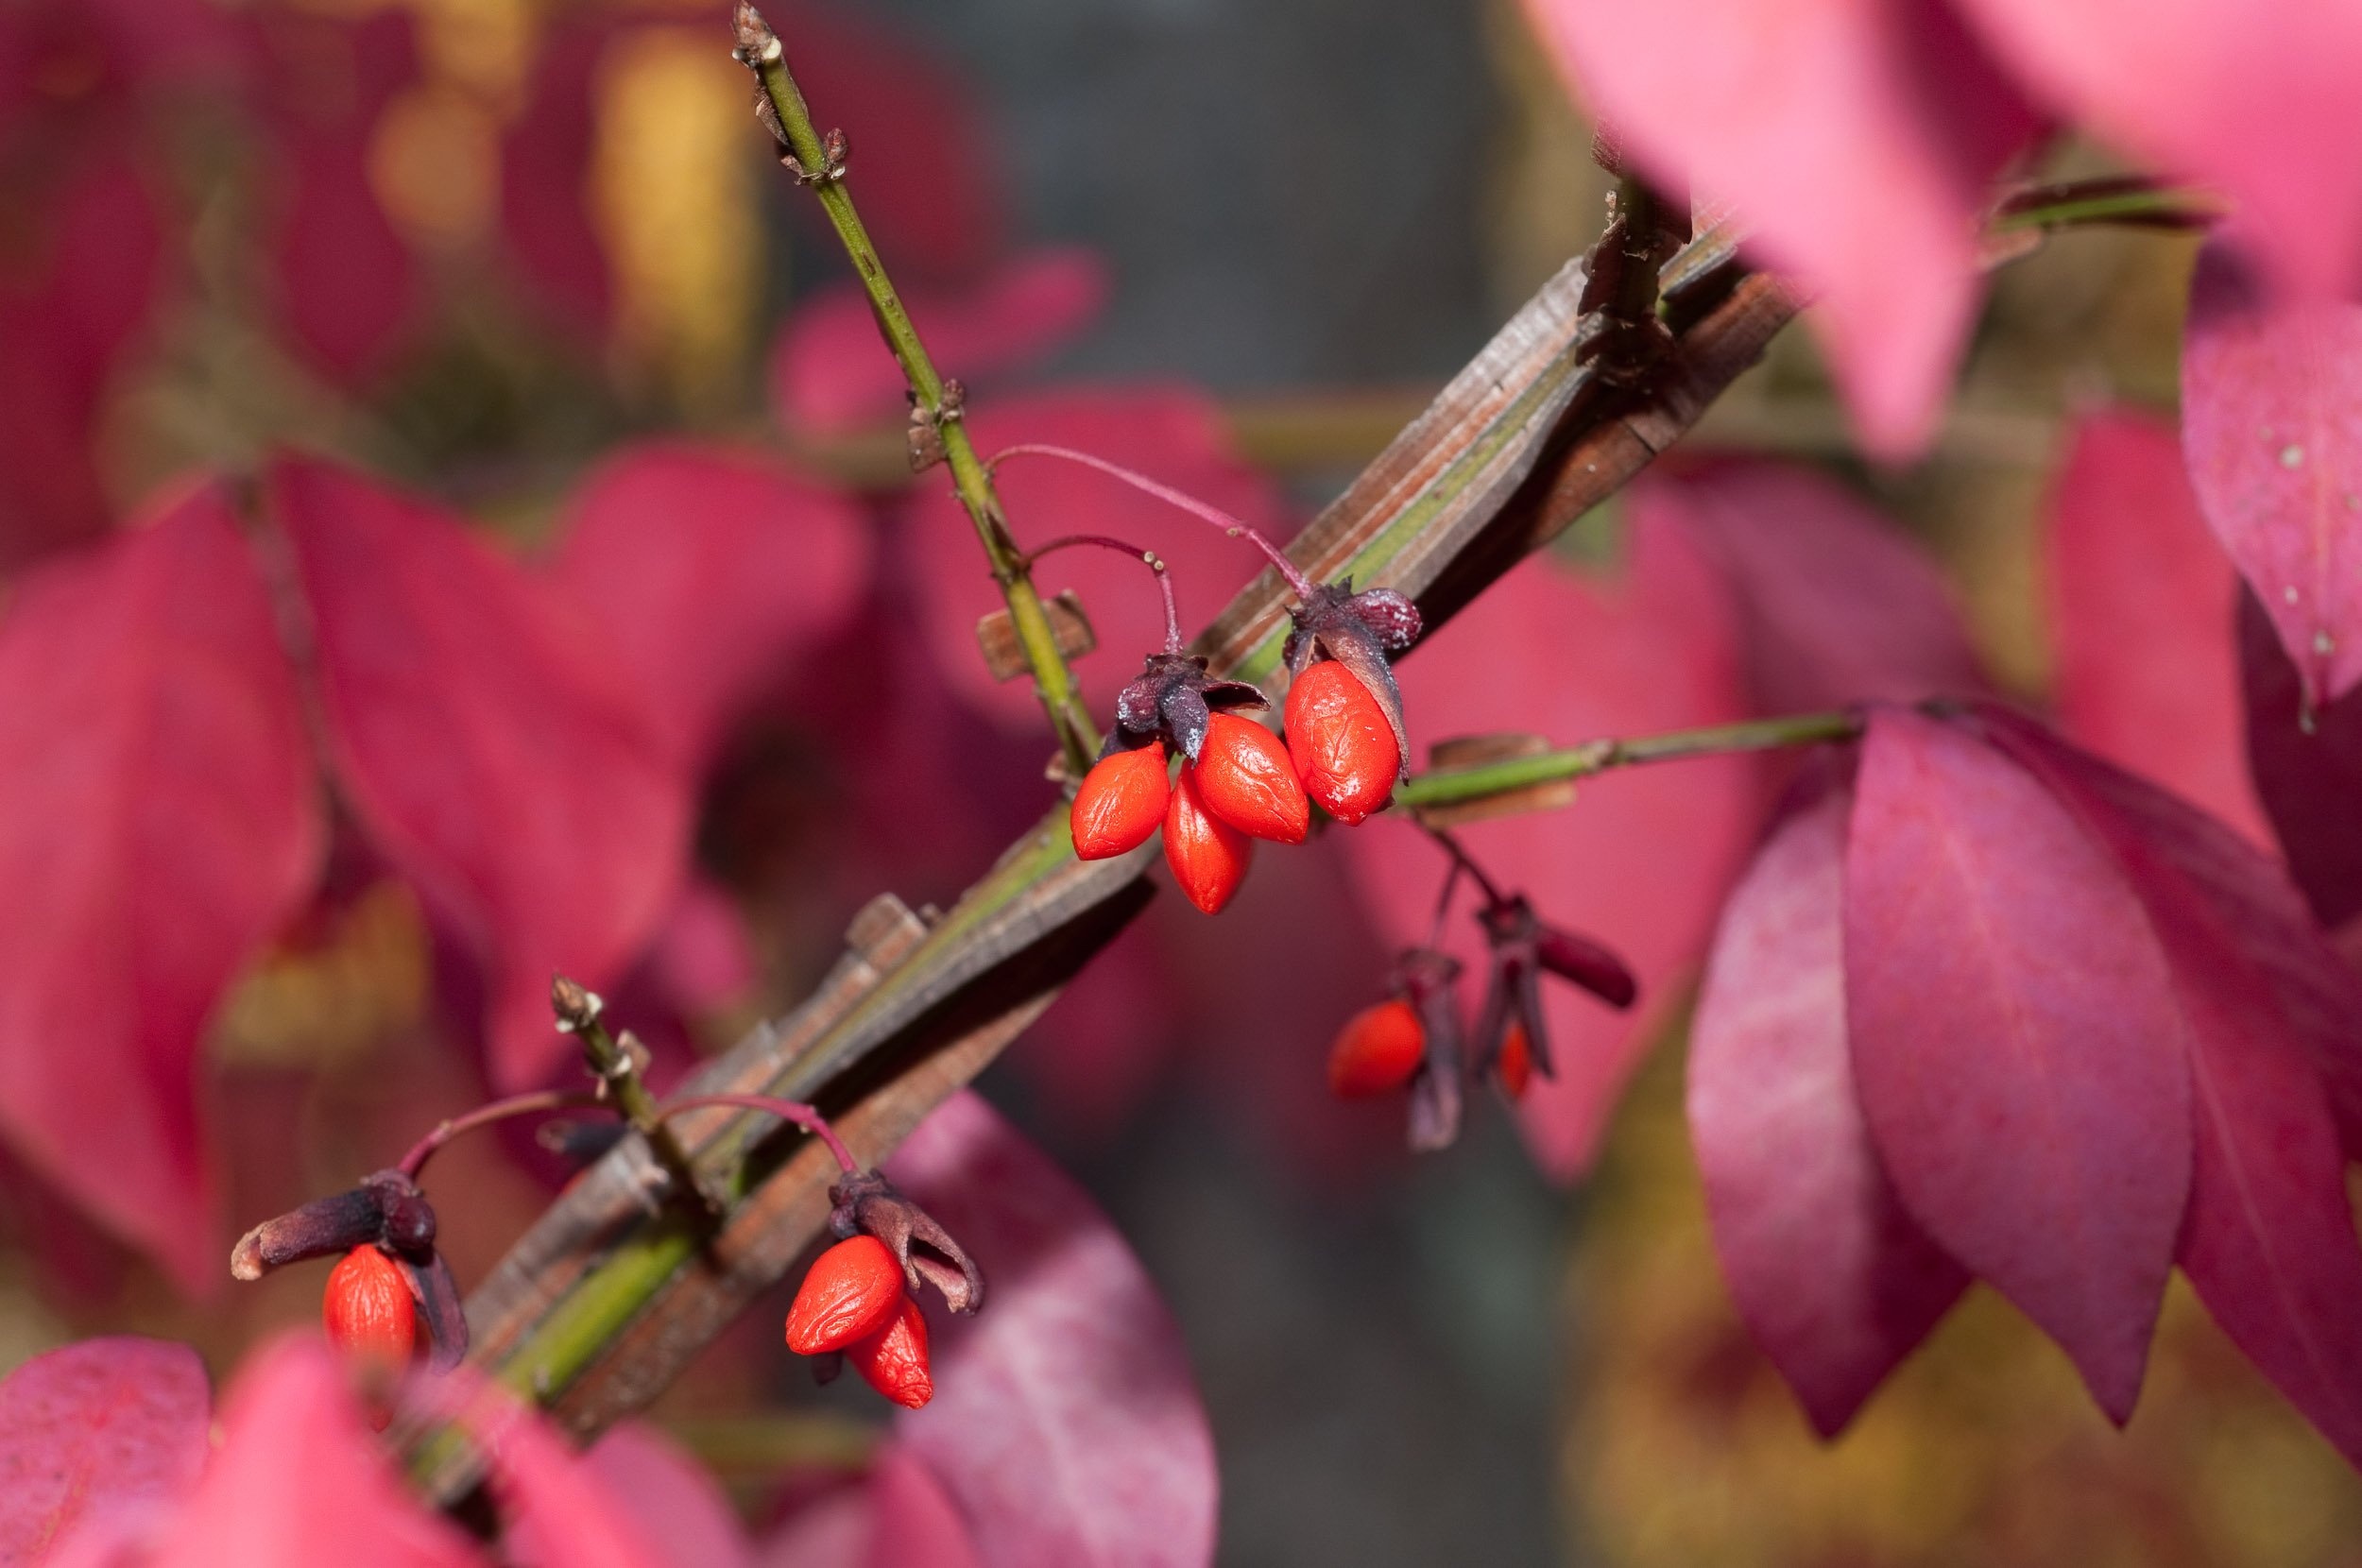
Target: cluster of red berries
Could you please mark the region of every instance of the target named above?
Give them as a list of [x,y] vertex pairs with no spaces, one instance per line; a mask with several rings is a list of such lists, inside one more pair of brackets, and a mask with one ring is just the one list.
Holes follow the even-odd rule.
[[1154,655],[1118,701],[1117,727],[1073,799],[1070,822],[1076,853],[1084,860],[1106,859],[1135,850],[1162,827],[1166,860],[1184,894],[1203,912],[1218,912],[1246,876],[1255,839],[1294,844],[1307,838],[1314,803],[1341,825],[1357,825],[1388,805],[1407,759],[1398,695],[1385,655],[1408,646],[1419,631],[1419,613],[1403,596],[1384,589],[1353,594],[1349,585],[1319,588],[1296,610],[1287,657],[1293,675],[1285,706],[1285,741],[1232,710],[1268,706],[1251,684],[1209,679],[1207,659],[1167,652]]
[[982,1306],[984,1284],[980,1270],[942,1227],[875,1171],[849,1171],[830,1189],[832,1231],[841,1238],[820,1254],[803,1280],[785,1321],[785,1340],[791,1351],[816,1357],[815,1377],[826,1383],[847,1362],[878,1392],[909,1409],[923,1407],[933,1396],[928,1328],[917,1299],[922,1283],[933,1283],[954,1313],[972,1313]]

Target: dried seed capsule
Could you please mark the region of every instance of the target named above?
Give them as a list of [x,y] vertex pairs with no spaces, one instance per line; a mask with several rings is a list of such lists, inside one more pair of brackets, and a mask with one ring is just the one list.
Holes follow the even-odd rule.
[[928,1329],[918,1304],[905,1296],[899,1311],[885,1328],[846,1348],[845,1358],[873,1389],[894,1402],[913,1410],[923,1406],[931,1400],[933,1391],[929,1363]]
[[1285,746],[1263,726],[1229,714],[1214,714],[1197,761],[1184,773],[1193,775],[1207,810],[1233,827],[1252,837],[1288,844],[1302,844],[1309,826],[1309,803]]
[[1164,853],[1176,881],[1192,904],[1207,914],[1219,912],[1236,892],[1248,869],[1253,842],[1244,834],[1207,810],[1192,769],[1185,768],[1172,792],[1164,827]]
[[399,1264],[373,1244],[352,1248],[330,1273],[323,1299],[323,1327],[332,1344],[377,1372],[398,1372],[408,1365],[414,1351],[417,1321],[416,1307],[410,1287]]
[[888,1248],[875,1236],[862,1235],[834,1245],[822,1253],[807,1274],[788,1315],[785,1330],[786,1344],[799,1354],[812,1355],[839,1350],[880,1330],[890,1321],[904,1292],[903,1272]]
[[1354,826],[1388,804],[1401,767],[1401,756],[1384,708],[1361,679],[1337,660],[1322,660],[1312,664],[1291,684],[1286,702],[1287,749],[1306,793],[1340,823]]
[[1343,1099],[1366,1098],[1403,1089],[1421,1065],[1426,1050],[1425,1032],[1415,1010],[1399,997],[1365,1009],[1347,1021],[1334,1042],[1328,1061],[1328,1077],[1332,1093]]
[[1078,858],[1090,861],[1121,855],[1145,843],[1157,829],[1165,814],[1169,794],[1166,756],[1161,742],[1152,742],[1145,746],[1113,753],[1098,761],[1084,778],[1072,804],[1070,815],[1071,835]]
[[1502,1091],[1512,1102],[1521,1101],[1531,1081],[1532,1061],[1526,1030],[1521,1023],[1511,1022],[1492,1068]]

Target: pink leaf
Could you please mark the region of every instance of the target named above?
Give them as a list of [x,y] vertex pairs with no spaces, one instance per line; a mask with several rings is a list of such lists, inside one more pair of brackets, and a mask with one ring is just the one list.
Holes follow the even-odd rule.
[[[505,1541],[519,1568],[708,1568],[709,1559],[669,1555],[659,1543],[683,1522],[668,1518],[659,1525],[642,1511],[659,1500],[643,1493],[630,1507],[622,1503],[613,1469],[598,1467],[573,1452],[535,1411],[518,1407],[471,1421],[490,1452],[492,1487],[505,1523]],[[710,1532],[714,1522],[708,1515],[686,1522],[692,1530]]]
[[764,1544],[759,1568],[977,1568],[982,1561],[960,1511],[932,1470],[901,1441],[881,1444],[868,1475],[858,1484],[832,1491],[798,1512]]
[[282,208],[271,241],[280,311],[285,327],[318,368],[342,384],[362,383],[381,371],[420,310],[420,288],[411,256],[369,190],[367,134],[359,131],[300,133],[288,152]]
[[933,1356],[937,1394],[929,1407],[897,1420],[899,1439],[934,1469],[970,1524],[982,1561],[999,1568],[1048,1563],[1082,1568],[1208,1564],[1213,1550],[1217,1480],[1210,1437],[1176,1327],[1137,1258],[1087,1195],[977,1097],[963,1093],[933,1114],[888,1165],[888,1173],[955,1235],[986,1270],[988,1301],[977,1318],[940,1328]]
[[[1524,888],[1547,920],[1595,934],[1625,957],[1642,984],[1639,1006],[1621,1014],[1556,983],[1543,991],[1560,1076],[1534,1080],[1518,1112],[1528,1142],[1546,1171],[1568,1180],[1587,1167],[1626,1077],[1680,1005],[1683,988],[1705,946],[1720,899],[1743,860],[1752,829],[1755,775],[1743,760],[1722,758],[1586,780],[1571,810],[1471,825],[1460,836],[1481,861]],[[1445,737],[1504,730],[1541,732],[1556,744],[1735,720],[1743,711],[1728,604],[1713,572],[1668,515],[1635,507],[1629,560],[1617,582],[1577,577],[1546,556],[1527,561],[1486,593],[1481,612],[1451,622],[1397,667],[1414,751]],[[1375,821],[1347,834],[1348,856],[1382,933],[1398,946],[1423,943],[1446,864],[1434,847],[1403,825]],[[1463,904],[1445,946],[1481,976],[1481,940]]]
[[846,624],[866,585],[872,554],[867,522],[853,503],[760,453],[715,445],[666,441],[630,448],[598,467],[573,499],[553,576],[595,619],[613,656],[635,676],[670,748],[686,767],[702,766],[744,705]]
[[2362,104],[2351,88],[2362,69],[2362,12],[2348,5],[2302,0],[1957,0],[1962,13],[2040,101],[2166,175],[2220,185],[2238,200],[2241,223],[2284,280],[2318,295],[2340,292],[2362,277],[2362,179],[2348,153],[2362,138]]
[[2049,601],[2057,652],[2056,695],[2062,725],[2080,743],[2128,769],[2147,775],[2264,842],[2267,832],[2239,755],[2239,695],[2231,622],[2237,588],[2230,562],[2208,531],[2185,477],[2177,435],[2166,422],[2128,410],[2089,413],[2079,418],[2046,506],[2045,537]]
[[146,1568],[481,1568],[482,1561],[454,1528],[410,1498],[345,1385],[343,1371],[317,1340],[291,1338],[266,1350],[244,1371],[227,1401],[224,1442],[193,1496],[146,1564]]
[[556,20],[539,54],[527,101],[513,120],[501,146],[500,229],[510,254],[524,275],[526,304],[554,324],[579,332],[605,333],[612,302],[612,281],[604,247],[588,207],[587,193],[597,127],[591,89],[612,29],[571,12]]
[[178,1501],[195,1483],[207,1457],[211,1401],[203,1365],[187,1346],[132,1337],[85,1340],[29,1359],[0,1383],[0,1560],[21,1568],[45,1561],[84,1522],[156,1509]]
[[1823,1437],[1835,1435],[1959,1296],[1968,1277],[1907,1215],[1879,1164],[1857,1097],[1847,1041],[1843,949],[1844,858],[1852,796],[1840,776],[1819,779],[1817,792],[1773,830],[1726,908],[1695,1013],[1688,1064],[1688,1111],[1717,1249],[1739,1311]]
[[2066,810],[2018,766],[1961,729],[1903,709],[1877,709],[1870,725],[1858,782],[1846,869],[1845,962],[1854,1070],[1876,1150],[1907,1208],[1943,1248],[2007,1295],[2068,1352],[2102,1408],[2119,1423],[2130,1416],[2191,1180],[2190,1090],[2185,1044],[2158,944],[2120,871]]
[[1733,203],[1765,260],[1797,277],[1821,301],[1820,330],[1866,444],[1883,457],[1908,456],[1927,439],[1968,327],[1977,294],[1975,233],[1990,179],[2032,136],[2033,116],[1941,0],[1659,0],[1641,6],[1591,0],[1525,0],[1526,12],[1577,94],[1652,179]]
[[665,1568],[751,1568],[754,1558],[738,1517],[715,1477],[657,1429],[642,1422],[625,1422],[608,1429],[581,1458],[579,1469],[651,1542],[659,1542]]
[[[973,387],[984,378],[1030,366],[1054,351],[1089,324],[1104,308],[1111,287],[1106,266],[1095,252],[1080,247],[1039,249],[1010,261],[974,285],[957,291],[907,294],[903,299],[939,368]],[[794,434],[826,434],[905,416],[908,406],[902,371],[885,347],[864,292],[850,281],[817,293],[793,315],[772,349],[768,378],[781,422]]]
[[1987,685],[1950,588],[1929,555],[1847,488],[1810,469],[1761,460],[1725,460],[1669,477],[1646,476],[1632,493],[1635,507],[1664,508],[1693,533],[1731,581],[1749,651],[1747,668],[1756,705],[1767,713],[1797,712],[1871,699],[1908,700],[1938,693],[1968,694]]
[[2347,1457],[2362,1467],[2362,1254],[2346,1194],[2344,1162],[2322,1082],[2281,1005],[2277,987],[2248,949],[2253,933],[2181,866],[2248,862],[2251,876],[2269,878],[2273,869],[2217,822],[2018,723],[2002,731],[2003,741],[2092,825],[2120,861],[2144,904],[2173,971],[2174,996],[2190,1047],[2196,1136],[2191,1198],[2177,1258],[2225,1331]]
[[196,1062],[203,1027],[228,980],[300,905],[319,862],[322,830],[298,692],[264,585],[221,486],[186,491],[143,527],[26,577],[0,630],[0,1124],[22,1155],[102,1223],[158,1258],[185,1290],[207,1293],[222,1281],[214,1173],[197,1101]]
[[470,933],[491,975],[490,1060],[494,1080],[508,1088],[536,1082],[569,1051],[551,1023],[546,992],[555,970],[597,988],[614,979],[652,934],[679,885],[689,811],[687,777],[652,737],[652,724],[588,621],[446,515],[320,463],[282,459],[268,472],[269,502],[291,544],[315,623],[319,677],[338,777],[365,827],[398,867]]
[[2362,305],[2269,301],[2233,253],[2217,242],[2200,252],[2182,356],[2183,443],[2191,480],[2207,520],[2266,608],[2315,706],[2336,699],[2362,679]]
[[2245,694],[2248,764],[2293,877],[2323,926],[2335,929],[2362,914],[2362,811],[2354,808],[2362,798],[2362,690],[2357,690],[2307,715],[2297,673],[2260,605],[2249,595],[2242,602],[2239,627]]

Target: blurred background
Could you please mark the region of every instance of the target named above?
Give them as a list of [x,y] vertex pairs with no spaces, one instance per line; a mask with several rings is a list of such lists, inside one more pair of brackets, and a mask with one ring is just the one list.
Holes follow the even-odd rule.
[[[947,905],[1044,806],[1036,708],[975,670],[968,629],[991,590],[933,499],[908,495],[897,387],[825,227],[766,155],[718,3],[601,5],[527,0],[0,0],[0,569],[15,575],[118,526],[166,476],[301,445],[433,493],[528,554],[548,548],[584,475],[624,442],[683,435],[746,444],[855,499],[877,566],[746,704],[708,770],[693,893],[612,1004],[658,1046],[661,1079],[801,996],[871,892]],[[1681,991],[1703,929],[1665,957],[1650,1049],[1587,1180],[1562,1186],[1489,1104],[1452,1152],[1412,1165],[1393,1109],[1330,1103],[1318,1065],[1337,1022],[1379,995],[1388,942],[1342,852],[1329,845],[1265,861],[1231,916],[1207,924],[1166,896],[983,1084],[1101,1199],[1166,1291],[1194,1356],[1223,1465],[1222,1561],[1259,1564],[2331,1564],[2362,1562],[2362,1486],[2175,1290],[2140,1413],[2120,1436],[2087,1404],[2062,1358],[1978,1290],[1838,1443],[1821,1444],[1733,1316],[1713,1260],[1680,1116]],[[1512,4],[1417,0],[803,0],[772,12],[822,122],[849,130],[853,188],[924,329],[996,430],[1093,447],[1287,530],[1315,511],[1537,285],[1597,236],[1608,182]],[[1996,684],[2039,701],[2053,676],[2037,526],[2067,412],[2104,401],[2171,406],[2188,241],[2079,234],[2003,272],[1933,457],[1904,474],[1862,469],[1804,333],[1786,333],[1695,440],[1821,467],[1914,533],[1942,563]],[[413,895],[359,848],[341,854],[314,910],[231,994],[205,1048],[237,1227],[390,1160],[419,1129],[483,1096],[471,966]],[[317,1279],[287,1279],[192,1304],[12,1165],[0,1195],[0,1365],[77,1335],[123,1326],[196,1340],[218,1372],[259,1335],[317,1311]],[[875,1402],[810,1389],[763,1311],[709,1355],[657,1415],[727,1479],[752,1519],[858,1450]],[[479,1277],[564,1175],[523,1136],[454,1149],[438,1163],[449,1250],[464,1283]],[[1016,520],[1100,506],[1177,558],[1185,620],[1202,622],[1253,568],[1117,495],[1011,479]],[[1101,703],[1154,632],[1145,583],[1077,563],[1103,649],[1085,663]],[[1607,941],[1650,880],[1646,853],[1585,889],[1583,914]],[[1547,570],[1614,581],[1623,518],[1607,516]]]

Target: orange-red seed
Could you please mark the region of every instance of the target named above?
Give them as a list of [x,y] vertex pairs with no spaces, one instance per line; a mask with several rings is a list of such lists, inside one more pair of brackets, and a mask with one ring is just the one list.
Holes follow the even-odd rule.
[[415,1302],[401,1266],[373,1244],[352,1249],[331,1271],[323,1297],[324,1330],[332,1344],[380,1372],[396,1372],[407,1366],[415,1347],[417,1320]]
[[1207,810],[1191,769],[1185,768],[1171,795],[1164,829],[1164,853],[1177,883],[1195,907],[1209,914],[1218,912],[1237,891],[1251,862],[1252,840]]
[[1331,1092],[1343,1099],[1365,1098],[1393,1092],[1406,1084],[1421,1064],[1425,1048],[1424,1030],[1415,1011],[1404,1000],[1395,998],[1361,1011],[1347,1021],[1336,1038],[1327,1063]]
[[1530,1082],[1532,1069],[1531,1048],[1526,1030],[1521,1022],[1512,1021],[1508,1027],[1496,1065],[1498,1079],[1504,1093],[1512,1102],[1520,1101]]
[[881,1330],[846,1348],[847,1360],[874,1389],[898,1404],[912,1409],[923,1407],[933,1394],[930,1366],[927,1324],[916,1302],[905,1297],[896,1317]]
[[1382,706],[1354,673],[1334,659],[1313,663],[1291,685],[1286,703],[1287,749],[1306,793],[1341,824],[1356,825],[1389,804],[1400,767],[1401,754]]
[[1309,826],[1309,803],[1285,746],[1268,729],[1227,713],[1213,715],[1197,761],[1184,772],[1193,774],[1207,810],[1248,836],[1287,844],[1302,844]]
[[831,1246],[816,1259],[799,1289],[786,1321],[785,1335],[787,1346],[800,1354],[813,1355],[841,1350],[889,1323],[904,1292],[904,1275],[891,1250],[876,1237],[864,1234]]
[[1121,855],[1145,843],[1156,830],[1166,813],[1169,793],[1166,758],[1161,741],[1115,753],[1101,759],[1087,774],[1072,803],[1070,822],[1073,844],[1079,859],[1092,861]]

